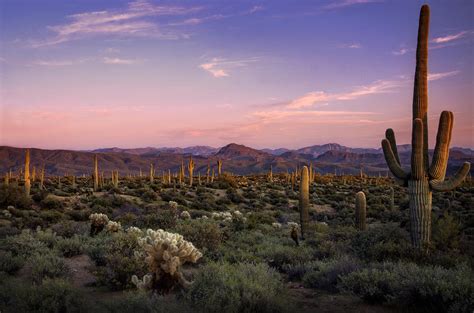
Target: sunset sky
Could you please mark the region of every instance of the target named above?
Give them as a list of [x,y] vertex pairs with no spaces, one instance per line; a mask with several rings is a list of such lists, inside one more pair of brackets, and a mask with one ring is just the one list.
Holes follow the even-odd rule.
[[[77,0],[0,0],[0,145],[47,148],[86,149],[117,146],[124,147],[209,145],[216,147],[235,142],[258,148],[293,148],[334,142],[353,147],[378,147],[387,127],[394,128],[399,143],[410,143],[413,82],[419,9],[424,2],[411,0],[237,1]],[[439,115],[442,110],[453,110],[455,119],[452,146],[473,147],[474,53],[474,1],[427,1],[431,8],[429,71],[429,122],[431,148],[434,143]]]

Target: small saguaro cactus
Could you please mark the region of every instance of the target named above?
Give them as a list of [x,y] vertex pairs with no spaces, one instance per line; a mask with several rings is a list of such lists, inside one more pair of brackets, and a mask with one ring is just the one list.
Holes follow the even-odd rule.
[[309,221],[309,177],[308,168],[304,165],[301,170],[300,188],[299,201],[300,216],[301,232],[301,238],[304,239],[305,237],[305,233],[307,229]]
[[193,173],[195,165],[194,161],[193,160],[191,156],[188,164],[189,181],[190,186],[192,187],[193,183]]
[[366,230],[367,226],[366,225],[366,198],[364,192],[361,191],[356,194],[355,207],[355,221],[357,229],[362,230],[360,231]]
[[428,42],[430,10],[428,5],[423,5],[420,12],[416,58],[416,66],[414,86],[413,109],[412,145],[411,158],[411,170],[408,174],[402,167],[397,151],[395,136],[392,129],[386,129],[386,138],[382,140],[382,146],[387,164],[393,175],[408,187],[410,215],[410,232],[412,245],[419,250],[426,251],[430,244],[431,230],[432,191],[449,191],[460,185],[470,169],[470,162],[465,162],[452,179],[445,180],[446,171],[449,154],[449,147],[453,125],[453,113],[445,110],[441,113],[435,148],[431,164],[429,164],[428,133]]
[[222,166],[222,162],[219,158],[217,161],[218,172],[218,176],[221,176]]
[[273,182],[273,176],[272,165],[270,165],[270,171],[269,169],[268,179],[270,183]]
[[29,167],[30,169],[30,150],[28,149],[26,149],[25,158],[25,166],[24,179],[25,181],[24,186],[26,195],[29,196],[30,194],[31,187],[30,174]]
[[210,180],[210,164],[208,163],[206,175],[206,183],[209,184]]
[[43,190],[44,186],[44,183],[45,169],[43,165],[40,176],[40,182],[39,189],[42,190]]
[[154,168],[153,164],[150,164],[150,169],[149,180],[150,184],[153,184],[154,178]]
[[99,175],[98,162],[98,158],[96,153],[94,156],[94,172],[93,176],[94,182],[94,191],[97,191],[99,187]]
[[7,186],[9,185],[9,176],[8,172],[7,172],[4,177],[4,185]]

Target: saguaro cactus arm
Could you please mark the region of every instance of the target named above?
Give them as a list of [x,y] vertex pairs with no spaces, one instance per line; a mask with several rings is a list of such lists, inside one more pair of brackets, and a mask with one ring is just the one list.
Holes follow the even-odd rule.
[[390,128],[386,130],[385,134],[386,138],[390,144],[391,149],[396,160],[399,165],[401,165],[400,159],[399,158],[395,135],[393,129]]
[[440,179],[444,179],[446,171],[449,154],[449,145],[450,143],[453,125],[453,113],[448,111],[443,111],[440,117],[435,149],[431,165],[429,171],[430,178],[435,180]]
[[466,161],[453,177],[447,180],[430,180],[430,185],[433,190],[443,192],[452,190],[459,186],[466,177],[470,170],[470,163]]
[[386,162],[390,170],[395,177],[404,181],[408,178],[408,174],[402,169],[393,151],[389,140],[387,139],[383,139],[382,142],[382,146]]

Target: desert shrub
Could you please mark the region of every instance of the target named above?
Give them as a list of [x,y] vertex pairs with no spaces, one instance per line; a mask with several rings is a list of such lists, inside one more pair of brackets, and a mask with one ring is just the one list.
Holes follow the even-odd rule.
[[8,251],[10,251],[16,256],[24,256],[25,258],[35,253],[43,251],[47,249],[47,244],[37,238],[36,234],[32,231],[28,229],[29,230],[24,230],[18,235],[5,238],[1,243],[2,248]]
[[193,284],[187,292],[185,296],[187,300],[194,305],[196,309],[205,312],[282,312],[283,308],[281,300],[283,289],[282,281],[279,274],[264,264],[256,264],[242,263],[238,264],[220,263],[210,263],[205,266],[197,275]]
[[142,225],[137,225],[144,228],[160,229],[170,229],[176,226],[177,220],[177,216],[175,211],[169,210],[161,210],[156,213],[148,214],[142,217],[140,221]]
[[88,238],[88,242],[85,246],[85,252],[94,262],[98,266],[104,266],[106,263],[106,250],[113,238],[106,233],[104,231],[93,237]]
[[73,237],[75,235],[83,235],[88,233],[90,227],[85,223],[80,223],[75,221],[67,220],[63,220],[59,222],[58,223],[51,226],[52,231],[54,232],[59,236],[67,238]]
[[141,277],[146,274],[145,271],[146,267],[143,259],[135,257],[134,253],[138,248],[137,237],[132,234],[122,232],[114,234],[109,242],[105,246],[105,253],[103,261],[105,261],[105,266],[99,268],[97,274],[100,282],[111,287],[113,289],[124,289],[132,286],[131,277],[134,275]]
[[238,184],[235,178],[231,174],[227,173],[222,173],[214,183],[214,188],[219,189],[237,188],[238,186]]
[[24,189],[15,185],[11,184],[7,186],[3,184],[0,187],[0,207],[5,208],[11,205],[17,208],[25,209],[30,208],[31,204],[30,198],[25,194]]
[[46,189],[40,190],[38,189],[36,192],[32,193],[32,198],[35,202],[39,203],[46,198],[49,194],[49,193]]
[[383,225],[385,226],[374,227],[362,232],[358,232],[351,242],[351,248],[357,256],[364,259],[380,261],[387,260],[396,260],[409,257],[412,251],[410,247],[411,246],[408,239],[408,234],[397,226]]
[[433,223],[432,238],[432,242],[435,248],[443,251],[458,250],[460,242],[460,224],[455,220],[453,216],[446,212],[442,217],[438,219]]
[[132,312],[137,313],[188,313],[195,312],[184,302],[179,300],[174,297],[169,297],[159,296],[155,294],[151,295],[147,293],[138,291],[139,292],[134,291],[132,292],[128,292],[119,298],[102,302],[96,310],[97,312],[124,313]]
[[8,251],[1,251],[0,249],[0,272],[5,272],[9,274],[13,274],[19,270],[23,265],[25,261],[23,257],[13,255],[12,252]]
[[203,249],[204,255],[206,255],[205,251],[214,251],[218,248],[221,243],[223,239],[223,234],[217,223],[211,220],[188,220],[184,221],[177,225],[176,229],[176,233],[183,235],[184,239],[188,241],[193,243],[198,249]]
[[40,212],[40,218],[50,223],[55,223],[59,221],[63,218],[63,214],[57,211],[53,210],[45,210]]
[[155,201],[159,198],[158,197],[157,193],[152,190],[147,190],[141,194],[141,199],[146,202],[150,202]]
[[25,284],[17,281],[9,281],[0,285],[0,311],[10,313],[22,312],[27,313],[48,313],[52,312],[57,313],[65,312],[70,313],[88,312],[87,308],[84,303],[81,294],[74,287],[64,280],[60,279],[45,279],[42,284],[36,285]]
[[452,269],[447,269],[437,266],[420,266],[413,263],[400,262],[379,264],[354,272],[342,277],[340,287],[343,291],[348,291],[371,303],[382,303],[397,304],[403,306],[421,306],[434,312],[471,312],[474,305],[474,272],[465,264],[461,264]]
[[258,228],[259,225],[264,224],[271,224],[275,222],[275,218],[266,212],[252,212],[248,217],[248,224],[250,228]]
[[304,263],[312,260],[312,251],[307,247],[302,246],[288,245],[284,245],[276,243],[270,243],[266,242],[258,246],[256,250],[256,254],[261,257],[271,266],[281,271],[286,266],[290,264],[295,264]]
[[313,288],[318,288],[333,292],[337,290],[337,285],[341,278],[341,277],[346,275],[359,269],[361,266],[359,261],[355,259],[346,257],[336,259],[332,259],[321,261],[317,261],[313,263],[313,268],[306,273],[303,278],[303,281],[306,286]]
[[42,253],[38,253],[31,256],[28,260],[25,265],[29,274],[31,279],[36,283],[40,283],[46,278],[53,278],[66,277],[69,273],[69,269],[65,263],[63,258],[59,257],[54,253],[50,251],[43,251]]
[[75,235],[75,236],[68,238],[61,239],[56,243],[55,248],[61,252],[64,257],[73,257],[71,256],[79,255],[83,253],[85,246],[84,248],[85,243],[84,242],[83,237],[82,237]]
[[40,202],[41,207],[50,210],[57,210],[61,208],[62,206],[62,205],[61,201],[53,197],[49,196],[47,196]]

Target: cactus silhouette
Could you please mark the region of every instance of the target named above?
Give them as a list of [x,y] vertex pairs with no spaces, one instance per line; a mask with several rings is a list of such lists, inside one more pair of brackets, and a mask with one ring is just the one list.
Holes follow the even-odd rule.
[[423,5],[420,12],[416,58],[416,66],[414,86],[413,109],[412,145],[411,158],[411,172],[407,173],[402,169],[397,150],[395,136],[392,129],[387,129],[386,138],[382,140],[382,146],[387,164],[393,175],[408,187],[410,214],[410,230],[412,245],[419,250],[426,250],[430,244],[431,228],[432,191],[449,191],[459,186],[469,171],[471,163],[465,162],[458,172],[450,180],[445,180],[446,171],[449,154],[449,147],[453,125],[453,113],[449,111],[443,111],[440,118],[434,153],[431,165],[429,164],[428,145],[428,116],[428,42],[430,10],[428,5]]

